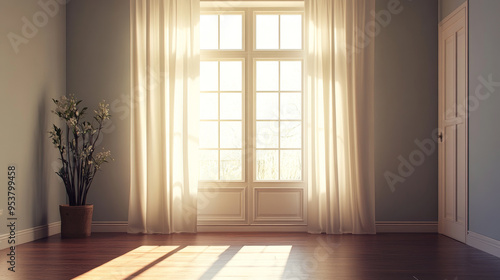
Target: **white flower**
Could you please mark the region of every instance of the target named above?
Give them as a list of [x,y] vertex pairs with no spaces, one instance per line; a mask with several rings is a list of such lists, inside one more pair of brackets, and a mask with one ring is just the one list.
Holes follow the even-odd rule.
[[97,114],[98,118],[102,120],[104,120],[109,119],[110,115],[109,114],[109,104],[107,104],[103,101],[104,102],[99,103],[98,110],[94,110],[95,114]]
[[73,117],[71,118],[67,121],[67,125],[71,127],[75,127],[77,125],[77,121],[76,118]]

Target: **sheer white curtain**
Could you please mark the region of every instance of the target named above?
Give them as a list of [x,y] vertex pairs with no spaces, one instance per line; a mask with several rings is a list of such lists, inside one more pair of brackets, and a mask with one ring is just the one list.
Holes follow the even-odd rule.
[[198,169],[197,162],[198,144],[199,44],[199,0],[131,0],[132,105],[131,110],[131,181],[128,232],[133,233],[154,233],[195,232],[197,219],[196,211],[198,179]]
[[374,22],[370,15],[375,1],[355,0],[305,0],[306,26],[306,81],[308,116],[308,230],[312,233],[324,232],[330,234],[350,233],[359,234],[368,234],[375,233],[375,227],[373,151],[373,78]]

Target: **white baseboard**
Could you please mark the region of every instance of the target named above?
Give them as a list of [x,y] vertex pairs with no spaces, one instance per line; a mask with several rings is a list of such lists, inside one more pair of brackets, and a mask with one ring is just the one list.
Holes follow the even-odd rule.
[[[47,225],[44,225],[22,230],[16,231],[15,236],[15,246],[36,240],[60,233],[60,226],[61,222],[59,220],[58,222],[54,222]],[[14,244],[8,244],[9,233],[0,235],[0,250],[7,248]]]
[[[307,232],[307,226],[293,225],[280,226],[268,225],[257,226],[235,225],[215,226],[213,225],[198,225],[198,232]],[[438,233],[438,223],[435,221],[424,222],[416,221],[396,221],[398,222],[391,221],[386,222],[376,222],[376,229],[378,233]]]
[[469,231],[467,236],[466,239],[466,244],[470,246],[475,248],[493,255],[500,258],[500,241],[493,239],[477,233]]
[[128,222],[126,221],[93,221],[92,226],[92,232],[127,232]]
[[213,225],[197,225],[197,232],[307,232],[307,226],[303,225],[250,225],[252,226],[246,225],[225,225],[221,226]]
[[[15,236],[16,241],[15,245],[19,245],[25,243],[33,241],[60,233],[61,227],[61,223],[59,220],[58,222],[54,222],[47,225],[44,225],[22,230],[16,231]],[[127,232],[127,222],[92,222],[92,232]],[[14,244],[8,244],[9,233],[0,235],[0,250],[7,248]]]
[[422,221],[380,221],[376,223],[376,229],[377,233],[438,233],[438,222],[436,221],[420,222]]

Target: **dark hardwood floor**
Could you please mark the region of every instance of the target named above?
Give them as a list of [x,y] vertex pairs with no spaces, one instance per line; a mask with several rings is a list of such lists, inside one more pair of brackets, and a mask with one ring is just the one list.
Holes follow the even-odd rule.
[[298,233],[213,233],[158,235],[132,235],[121,233],[94,233],[91,238],[75,240],[67,239],[63,240],[57,235],[16,247],[16,272],[7,271],[8,250],[0,250],[0,279],[180,279],[340,279],[461,280],[500,279],[500,259],[438,234],[389,234],[367,235],[313,235]]

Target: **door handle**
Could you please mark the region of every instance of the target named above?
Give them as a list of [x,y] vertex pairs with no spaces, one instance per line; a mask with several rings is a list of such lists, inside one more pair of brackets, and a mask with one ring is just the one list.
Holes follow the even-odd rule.
[[442,142],[443,142],[443,133],[441,132],[439,132],[438,137],[439,141]]

